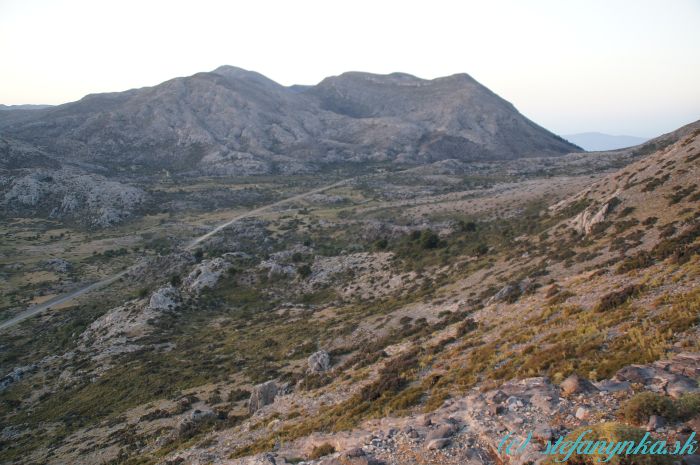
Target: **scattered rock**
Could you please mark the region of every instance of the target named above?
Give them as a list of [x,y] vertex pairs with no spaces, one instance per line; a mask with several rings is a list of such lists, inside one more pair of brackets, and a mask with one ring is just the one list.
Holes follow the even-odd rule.
[[72,264],[68,261],[60,258],[53,258],[43,262],[43,266],[55,272],[60,273],[65,273],[69,272],[72,268]]
[[232,264],[218,257],[210,260],[205,260],[198,264],[195,268],[183,281],[183,285],[189,292],[197,293],[206,288],[211,288],[215,286],[222,274],[230,268]]
[[566,397],[576,394],[585,393],[589,393],[598,391],[598,388],[586,379],[581,377],[577,374],[572,374],[561,383],[560,387],[562,391],[562,395]]
[[430,441],[436,439],[442,439],[449,438],[453,436],[456,430],[454,426],[450,424],[451,425],[443,425],[435,429],[428,432],[426,436],[426,441]]
[[325,350],[321,350],[311,355],[308,359],[308,368],[309,372],[314,373],[319,373],[327,371],[330,369],[330,356]]
[[499,389],[494,391],[491,391],[485,395],[485,399],[487,403],[492,404],[499,404],[505,401],[509,396]]
[[252,414],[261,408],[274,402],[274,400],[278,393],[279,389],[275,381],[267,381],[267,382],[257,385],[252,389],[249,404],[249,412]]
[[20,380],[28,373],[30,373],[37,369],[37,365],[32,365],[24,366],[20,367],[16,367],[5,376],[0,379],[0,393],[6,389],[11,385]]
[[357,448],[352,448],[345,451],[343,453],[344,456],[349,458],[360,457],[365,455],[365,453],[362,448],[355,447]]
[[660,428],[664,427],[666,424],[665,420],[663,417],[656,415],[651,415],[646,429],[651,432],[657,431]]
[[575,417],[580,420],[586,420],[590,418],[590,411],[588,408],[582,407],[578,407],[577,411],[576,409]]
[[440,438],[438,439],[434,439],[427,442],[426,447],[427,450],[438,450],[443,448],[449,445],[451,441],[449,440],[451,439],[444,438]]

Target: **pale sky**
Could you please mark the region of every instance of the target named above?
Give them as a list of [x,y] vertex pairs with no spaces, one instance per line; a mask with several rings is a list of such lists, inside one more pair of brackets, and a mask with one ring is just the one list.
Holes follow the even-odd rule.
[[314,84],[327,76],[352,70],[382,73],[402,71],[428,79],[464,71],[512,103],[526,116],[558,134],[594,131],[652,137],[700,118],[700,0],[606,0],[364,1],[257,0],[253,1],[101,0],[0,0],[0,104],[44,103],[55,104],[76,100],[87,94],[154,85],[171,78],[211,70],[224,64],[255,70],[282,84]]

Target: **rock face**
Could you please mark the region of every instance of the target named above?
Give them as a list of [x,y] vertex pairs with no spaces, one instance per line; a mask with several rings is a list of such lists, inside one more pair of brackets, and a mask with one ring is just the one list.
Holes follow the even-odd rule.
[[325,351],[322,350],[310,355],[307,361],[308,363],[308,371],[312,373],[319,373],[324,372],[330,369],[330,358],[329,354]]
[[[628,382],[634,384],[640,384],[645,386],[650,390],[677,398],[686,393],[699,392],[698,382],[694,379],[684,375],[675,373],[671,369],[671,367],[678,366],[675,362],[675,358],[655,363],[651,365],[630,365],[618,371],[613,379],[620,382]],[[694,370],[700,367],[700,359],[695,360],[695,366],[687,360],[680,358],[680,364],[685,365],[683,369],[688,370]]]
[[580,150],[576,146],[545,130],[523,116],[511,105],[464,73],[429,81],[405,74],[378,75],[354,72],[327,78],[314,87],[284,87],[257,73],[224,65],[213,71],[170,80],[154,87],[130,90],[125,92],[89,95],[77,102],[33,111],[7,110],[0,113],[0,128],[5,136],[46,148],[46,152],[84,163],[95,163],[107,168],[137,165],[145,170],[191,171],[193,164],[201,173],[217,175],[287,174],[317,171],[319,162],[395,160],[412,163],[422,163],[454,158],[468,161],[557,155]]
[[507,284],[502,288],[486,302],[487,305],[498,302],[507,302],[511,303],[516,301],[520,296],[532,289],[533,284],[530,279],[526,279],[519,282]]
[[279,390],[279,389],[275,381],[267,381],[267,382],[257,385],[252,389],[249,401],[249,412],[252,414],[261,408],[272,403],[277,395]]

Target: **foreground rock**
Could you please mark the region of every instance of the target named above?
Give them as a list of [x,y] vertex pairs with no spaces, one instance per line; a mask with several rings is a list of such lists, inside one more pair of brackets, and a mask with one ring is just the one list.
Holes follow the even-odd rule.
[[596,392],[599,389],[586,379],[581,377],[577,374],[572,374],[561,383],[560,387],[562,391],[562,395],[566,397],[577,394]]

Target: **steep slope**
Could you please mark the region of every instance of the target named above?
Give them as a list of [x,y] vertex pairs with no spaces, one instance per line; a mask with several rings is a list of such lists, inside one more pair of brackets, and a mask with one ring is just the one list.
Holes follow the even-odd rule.
[[380,76],[363,73],[350,73],[325,80],[317,86],[285,88],[257,73],[226,66],[210,72],[171,80],[157,86],[118,93],[90,95],[77,102],[39,110],[7,110],[0,113],[0,129],[5,134],[39,146],[66,159],[84,161],[112,167],[133,165],[150,170],[164,169],[201,172],[208,174],[250,174],[291,173],[318,170],[318,162],[400,161],[414,163],[450,158],[486,160],[564,154],[578,149],[524,118],[510,105],[466,75],[460,75],[428,81],[405,75]]
[[407,74],[396,73],[385,76],[366,73],[353,72],[326,79],[306,92],[319,98],[321,108],[362,120],[364,124],[375,125],[382,128],[376,132],[369,132],[369,137],[375,137],[372,143],[381,146],[383,140],[389,140],[407,155],[416,155],[418,159],[431,161],[448,158],[467,160],[509,159],[522,157],[554,155],[577,150],[571,144],[555,136],[544,137],[546,131],[521,115],[514,107],[466,74],[459,74],[432,80],[423,80]]

